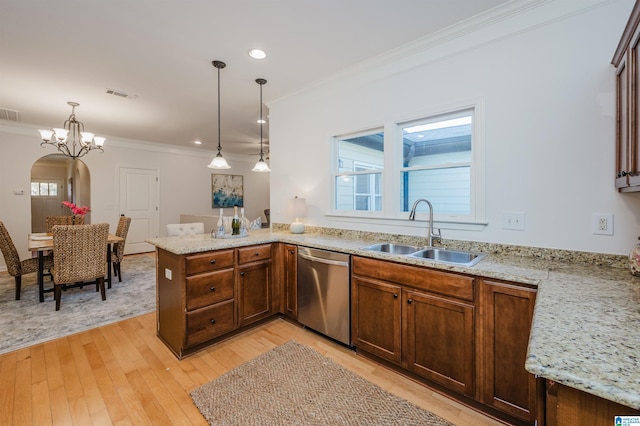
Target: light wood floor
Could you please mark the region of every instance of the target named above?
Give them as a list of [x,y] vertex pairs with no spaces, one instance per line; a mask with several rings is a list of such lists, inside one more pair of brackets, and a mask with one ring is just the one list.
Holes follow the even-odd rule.
[[212,380],[240,364],[292,339],[309,346],[385,389],[410,401],[458,425],[496,425],[500,424],[380,366],[330,341],[281,319],[275,320],[207,349],[181,361],[177,360],[156,336],[155,313],[152,313],[5,354],[0,356],[0,425],[45,424],[81,425],[102,424],[161,425],[206,425],[205,421],[189,397],[189,391]]

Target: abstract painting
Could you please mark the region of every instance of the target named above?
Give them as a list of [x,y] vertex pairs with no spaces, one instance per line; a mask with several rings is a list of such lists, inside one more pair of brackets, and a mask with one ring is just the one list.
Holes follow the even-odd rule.
[[243,175],[212,174],[212,208],[229,207],[235,207],[233,206],[243,207]]

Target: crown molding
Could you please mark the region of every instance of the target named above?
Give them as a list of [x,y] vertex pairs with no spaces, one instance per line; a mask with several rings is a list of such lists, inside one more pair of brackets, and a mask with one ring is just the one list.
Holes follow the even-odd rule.
[[[202,150],[193,148],[181,147],[159,143],[117,137],[104,135],[108,139],[104,147],[105,151],[112,147],[146,151],[160,153],[175,154],[201,158],[212,158],[216,155],[216,151]],[[41,140],[37,129],[44,127],[30,124],[0,120],[0,132],[8,134],[31,137],[34,138],[35,143],[40,143]],[[228,154],[224,153],[225,157],[229,160],[244,162],[249,163],[256,162],[252,159],[247,159],[244,155]]]
[[328,76],[296,91],[272,100],[268,106],[299,94],[316,90],[328,84],[338,84],[342,81],[355,78],[362,84],[409,70],[416,67],[435,62],[493,43],[512,37],[550,23],[573,16],[615,1],[615,0],[515,0],[491,9],[438,31],[434,33],[358,63]]

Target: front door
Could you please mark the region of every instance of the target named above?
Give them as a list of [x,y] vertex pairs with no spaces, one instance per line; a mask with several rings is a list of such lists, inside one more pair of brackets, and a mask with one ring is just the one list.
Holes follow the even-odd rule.
[[155,238],[159,236],[159,219],[158,202],[159,196],[158,169],[123,168],[119,170],[120,182],[120,213],[131,218],[131,222],[127,237],[125,248],[125,254],[130,254],[154,251],[155,247],[144,241],[150,238]]

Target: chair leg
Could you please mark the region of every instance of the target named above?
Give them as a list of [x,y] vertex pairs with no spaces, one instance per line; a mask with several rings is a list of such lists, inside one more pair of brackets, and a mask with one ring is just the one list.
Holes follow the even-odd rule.
[[115,276],[118,276],[118,267],[117,269],[118,263],[116,262],[112,262],[113,268],[113,272]]
[[60,285],[55,285],[54,288],[54,296],[56,305],[55,310],[58,311],[59,311],[60,308],[61,294],[62,289]]
[[118,274],[117,274],[119,282],[122,282],[121,267],[121,262],[118,262],[117,265]]
[[20,300],[21,296],[21,275],[18,275],[14,277],[15,283],[15,300]]
[[106,300],[106,294],[104,281],[104,277],[100,277],[99,276],[98,281],[100,287],[101,295],[103,301]]

